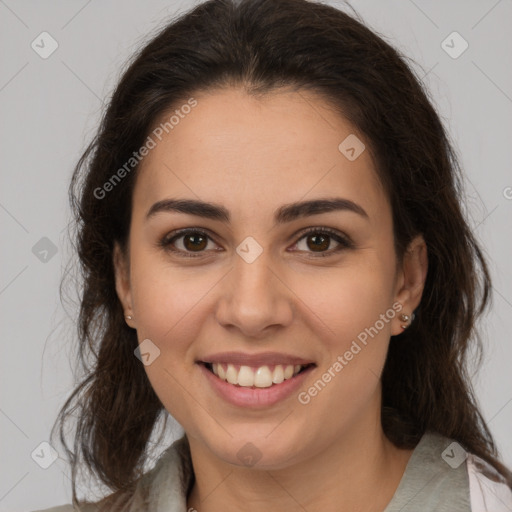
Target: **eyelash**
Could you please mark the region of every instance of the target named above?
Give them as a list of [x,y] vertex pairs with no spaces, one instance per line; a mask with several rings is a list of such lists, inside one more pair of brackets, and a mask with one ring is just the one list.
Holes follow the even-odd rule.
[[[194,234],[204,236],[213,241],[215,241],[206,232],[200,229],[187,228],[169,234],[165,236],[158,242],[158,246],[168,251],[175,253],[180,257],[191,258],[195,258],[203,256],[206,251],[197,251],[196,253],[184,251],[180,249],[173,248],[172,245],[175,241],[189,234]],[[326,257],[345,249],[350,249],[354,247],[353,242],[346,236],[330,228],[324,227],[312,227],[302,232],[294,245],[311,233],[327,235],[340,244],[337,248],[322,252],[316,253],[309,251],[314,254],[313,258],[322,257]]]

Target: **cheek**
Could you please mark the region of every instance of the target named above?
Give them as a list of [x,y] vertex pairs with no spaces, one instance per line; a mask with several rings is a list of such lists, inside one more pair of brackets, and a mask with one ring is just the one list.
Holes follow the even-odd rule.
[[132,289],[134,309],[137,316],[137,327],[139,334],[164,344],[171,340],[177,340],[190,338],[186,334],[187,330],[191,335],[200,326],[198,322],[194,320],[201,311],[201,302],[218,281],[218,277],[209,272],[202,271],[198,268],[180,269],[164,263],[161,258],[146,255],[141,251],[141,255],[134,255],[132,263]]
[[[304,306],[301,313],[304,318],[308,318],[315,324],[310,327],[328,348],[330,353],[348,350],[352,340],[376,323],[381,338],[389,337],[391,326],[390,317],[395,316],[392,309],[393,295],[393,283],[392,274],[383,264],[361,261],[306,276],[296,273],[290,284]],[[383,325],[379,318],[388,311],[388,317]]]
[[159,350],[158,355],[151,364],[144,367],[152,387],[167,411],[183,426],[190,432],[194,432],[195,424],[191,419],[197,413],[196,408],[195,393],[190,393],[195,368],[193,354],[194,340],[200,339],[204,322],[207,293],[218,283],[218,277],[210,273],[180,269],[167,265],[153,255],[147,255],[141,250],[138,254],[132,253],[132,294],[139,344],[148,338]]
[[317,324],[311,328],[317,333],[317,342],[321,344],[321,358],[314,380],[304,387],[298,401],[312,414],[322,418],[327,428],[337,429],[341,426],[329,416],[329,410],[343,410],[347,422],[356,415],[375,397],[387,353],[393,319],[399,314],[393,307],[393,275],[390,264],[385,259],[379,260],[369,253],[369,258],[336,270],[318,279],[301,278],[302,288],[297,278],[298,295],[304,297],[310,311],[306,314]]

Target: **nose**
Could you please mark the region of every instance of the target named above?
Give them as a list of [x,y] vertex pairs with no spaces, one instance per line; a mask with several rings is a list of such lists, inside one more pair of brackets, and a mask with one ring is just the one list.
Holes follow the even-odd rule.
[[293,292],[287,287],[285,278],[272,263],[264,250],[262,254],[250,264],[237,255],[234,260],[234,266],[225,280],[216,311],[217,321],[225,328],[238,329],[244,337],[249,338],[259,339],[267,335],[269,331],[285,327],[291,323],[293,316]]

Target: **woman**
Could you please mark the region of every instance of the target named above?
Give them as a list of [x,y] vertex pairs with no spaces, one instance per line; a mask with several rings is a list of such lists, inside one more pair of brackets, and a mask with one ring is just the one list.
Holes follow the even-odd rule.
[[[492,436],[476,404],[466,372],[466,352],[475,339],[475,321],[487,304],[490,284],[486,263],[460,209],[460,171],[441,123],[420,84],[396,51],[356,20],[332,7],[303,0],[212,1],[200,5],[168,26],[139,53],[117,86],[97,136],[77,165],[71,190],[78,226],[78,251],[84,275],[79,327],[82,360],[94,356],[90,372],[61,409],[58,426],[73,468],[73,504],[82,510],[134,511],[303,510],[431,511],[508,510],[512,507],[512,474],[498,459]],[[171,414],[186,433],[162,454],[154,468],[144,473],[150,437],[158,420]],[[80,504],[75,491],[76,472],[81,463],[113,491],[98,503]],[[73,451],[67,447],[63,429],[75,409],[79,408]]]

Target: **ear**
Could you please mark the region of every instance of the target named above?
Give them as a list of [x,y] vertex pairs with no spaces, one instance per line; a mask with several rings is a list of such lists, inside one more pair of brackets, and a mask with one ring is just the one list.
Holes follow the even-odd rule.
[[420,303],[425,283],[428,267],[428,262],[427,247],[422,235],[417,235],[411,242],[404,254],[402,265],[398,272],[396,284],[395,302],[399,302],[402,306],[400,313],[395,317],[392,328],[392,335],[401,334],[404,329],[400,326],[409,324],[410,320],[406,322],[402,321],[400,317],[403,313],[411,317],[413,312]]
[[[121,248],[118,242],[114,242],[113,259],[113,263],[115,276],[116,292],[124,310],[125,320],[130,327],[134,327],[135,325],[133,311],[128,257]],[[127,315],[132,316],[131,320],[126,318]]]

